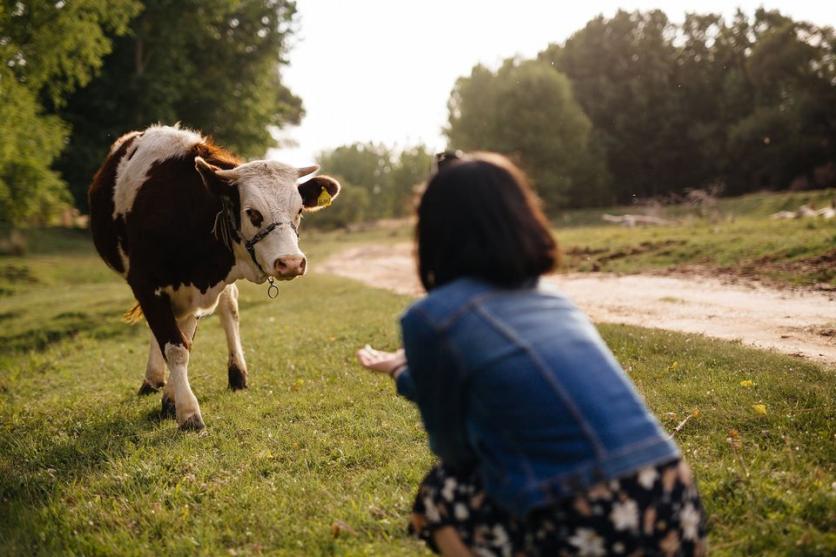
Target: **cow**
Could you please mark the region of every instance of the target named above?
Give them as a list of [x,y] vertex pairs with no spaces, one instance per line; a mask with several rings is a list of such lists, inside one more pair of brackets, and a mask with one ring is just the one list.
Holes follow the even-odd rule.
[[[275,289],[274,280],[291,280],[306,273],[306,258],[298,243],[301,215],[327,207],[340,191],[340,184],[333,178],[317,175],[299,184],[300,179],[315,173],[319,166],[296,168],[271,160],[242,161],[198,132],[174,126],[155,125],[143,131],[132,131],[117,139],[89,188],[90,223],[94,244],[103,261],[126,280],[137,302],[131,316],[144,316],[152,332],[145,377],[138,393],[145,395],[162,390],[162,415],[175,418],[181,430],[200,430],[205,427],[198,402],[189,385],[188,368],[190,351],[199,318],[217,311],[228,342],[228,386],[233,390],[247,388],[248,374],[240,339],[237,280],[244,279],[259,284],[269,281],[271,290]],[[169,369],[169,381],[165,380],[165,368]]]

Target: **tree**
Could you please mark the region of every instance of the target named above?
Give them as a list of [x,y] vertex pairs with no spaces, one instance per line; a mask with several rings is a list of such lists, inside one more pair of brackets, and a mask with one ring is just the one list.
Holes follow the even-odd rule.
[[61,150],[67,129],[58,118],[43,115],[34,93],[15,79],[12,73],[4,63],[0,69],[0,158],[0,225],[17,227],[29,222],[47,220],[49,215],[70,199],[65,185],[49,166]]
[[619,11],[610,19],[599,16],[569,38],[564,45],[552,45],[539,57],[570,77],[576,97],[593,124],[606,154],[607,166],[613,177],[619,202],[626,202],[635,197],[653,196],[666,191],[681,190],[691,184],[683,183],[682,178],[692,162],[687,154],[693,152],[687,137],[681,133],[685,125],[684,116],[676,102],[678,83],[673,79],[677,52],[672,41],[675,29],[662,11],[657,10],[645,13]]
[[130,22],[130,33],[114,40],[113,52],[104,61],[103,72],[84,89],[73,95],[58,113],[74,127],[70,143],[58,167],[69,182],[78,205],[86,208],[86,187],[112,141],[125,132],[159,122],[168,123],[180,122],[185,126],[200,129],[243,157],[262,156],[275,142],[270,130],[289,123],[298,123],[303,113],[301,101],[282,83],[279,70],[285,59],[289,37],[294,32],[296,7],[292,0],[144,0],[142,13]]
[[395,161],[389,179],[390,186],[392,190],[392,203],[391,212],[392,216],[399,217],[413,215],[415,208],[416,194],[422,184],[426,182],[432,169],[433,156],[424,145],[420,145],[400,151]]
[[751,23],[739,21],[735,28],[736,44],[746,45],[738,72],[743,75],[749,105],[729,127],[727,147],[728,158],[725,169],[730,193],[742,193],[757,188],[787,188],[796,178],[809,185],[834,185],[832,172],[830,182],[816,183],[816,169],[836,163],[836,43],[833,29],[795,21],[777,12],[758,9]]
[[59,118],[47,113],[47,108],[61,107],[66,95],[89,82],[101,64],[101,58],[110,51],[111,43],[107,36],[123,33],[130,18],[137,12],[139,5],[132,0],[78,0],[71,2],[5,2],[0,5],[0,222],[16,227],[34,220],[43,222],[69,199],[65,184],[50,166],[64,146],[69,127]]
[[339,201],[340,209],[327,216],[314,215],[311,220],[316,226],[329,228],[346,226],[352,223],[394,217],[402,217],[412,214],[416,192],[429,175],[432,165],[432,156],[425,146],[420,145],[398,151],[381,144],[367,143],[355,143],[319,153],[317,161],[325,172],[339,179],[344,186]]
[[386,218],[392,216],[393,193],[390,180],[393,163],[391,150],[382,144],[366,143],[357,143],[338,147],[318,154],[317,161],[324,171],[357,188],[365,189],[368,204],[365,218],[372,219]]
[[766,187],[788,187],[798,176],[813,184],[817,170],[836,161],[836,71],[833,29],[795,21],[775,11],[757,10],[752,18],[740,11],[728,22],[716,14],[688,14],[682,26],[673,26],[662,12],[619,12],[612,18],[597,17],[561,45],[552,45],[538,56],[570,77],[574,91],[601,140],[620,201],[679,192],[715,184],[725,185],[726,193],[742,193]]
[[510,59],[494,73],[480,65],[474,67],[469,76],[461,78],[456,82],[448,102],[449,123],[445,131],[451,147],[468,151],[489,150],[505,154],[520,163],[530,176],[547,209],[588,204],[600,204],[610,201],[607,189],[608,179],[590,121],[574,98],[568,78],[545,63],[533,60],[523,61]]

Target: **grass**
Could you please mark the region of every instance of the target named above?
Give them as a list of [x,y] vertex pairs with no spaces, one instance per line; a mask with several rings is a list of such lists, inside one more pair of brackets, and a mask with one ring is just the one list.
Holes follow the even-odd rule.
[[671,219],[690,217],[700,213],[715,220],[727,218],[767,218],[776,212],[785,210],[794,211],[803,205],[809,205],[819,209],[836,202],[836,189],[826,189],[795,192],[762,192],[733,197],[720,197],[715,199],[713,203],[705,205],[701,209],[687,204],[676,204],[655,206],[629,205],[605,208],[576,209],[561,212],[555,220],[555,224],[560,227],[597,226],[601,224],[603,213],[618,215],[651,213],[656,216]]
[[[806,219],[776,221],[769,218],[776,211],[795,210],[805,204],[820,208],[836,201],[836,189],[809,192],[761,193],[731,198],[719,198],[713,206],[698,208],[681,205],[662,206],[653,208],[621,207],[567,211],[555,219],[556,233],[564,252],[566,269],[572,271],[599,271],[620,273],[682,271],[761,280],[773,285],[816,286],[828,289],[836,288],[836,220]],[[674,222],[665,226],[627,228],[602,222],[602,213],[621,214],[649,212]]]
[[[121,324],[118,316],[132,303],[127,287],[92,254],[83,237],[67,240],[56,252],[46,234],[40,247],[27,258],[0,258],[0,267],[16,269],[0,276],[0,286],[14,292],[0,300],[0,553],[11,555],[81,554],[86,555],[427,555],[422,546],[405,535],[404,526],[416,485],[432,462],[416,410],[395,395],[389,380],[365,373],[354,364],[353,351],[365,342],[388,348],[398,344],[394,320],[410,299],[328,276],[315,274],[282,286],[279,300],[269,301],[262,286],[242,284],[242,334],[251,374],[251,389],[238,394],[226,390],[224,337],[215,317],[201,322],[189,370],[207,425],[206,434],[180,434],[173,421],[158,419],[159,397],[137,398],[147,351],[147,328]],[[836,375],[830,370],[792,358],[695,336],[623,326],[600,326],[604,336],[668,432],[693,415],[676,437],[698,476],[710,518],[710,538],[716,555],[830,555],[836,551],[836,442]],[[350,241],[341,235],[311,235],[303,240],[314,267],[326,254]],[[333,536],[336,520],[352,528]],[[765,416],[752,407],[765,404]]]
[[776,221],[762,218],[747,217],[714,223],[704,219],[695,219],[683,225],[631,228],[612,226],[591,226],[557,229],[556,234],[564,252],[566,269],[573,271],[598,271],[628,273],[655,271],[690,271],[763,280],[771,284],[836,288],[836,221]]

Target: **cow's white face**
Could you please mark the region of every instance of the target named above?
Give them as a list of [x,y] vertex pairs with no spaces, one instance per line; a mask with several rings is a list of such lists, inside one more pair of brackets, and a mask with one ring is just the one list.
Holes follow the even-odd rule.
[[299,248],[297,235],[294,228],[299,226],[303,207],[302,199],[297,187],[298,174],[296,169],[273,161],[257,161],[244,164],[234,169],[240,200],[240,210],[241,234],[245,242],[251,240],[268,227],[274,228],[254,244],[255,256],[262,269],[269,274],[281,279],[291,279],[303,274],[306,269],[305,255]]
[[[263,273],[281,280],[290,280],[305,273],[307,267],[305,255],[300,249],[297,232],[303,212],[317,210],[330,204],[331,200],[339,194],[340,186],[335,180],[324,176],[315,177],[302,184],[298,184],[299,179],[318,170],[316,166],[299,169],[274,161],[253,161],[229,170],[223,170],[213,167],[198,157],[195,162],[208,187],[217,194],[226,195],[234,193],[230,188],[237,189],[240,206],[240,234],[243,243],[252,242],[255,258]],[[220,180],[220,184],[211,184],[212,180]],[[245,255],[246,259],[251,261],[250,255]]]

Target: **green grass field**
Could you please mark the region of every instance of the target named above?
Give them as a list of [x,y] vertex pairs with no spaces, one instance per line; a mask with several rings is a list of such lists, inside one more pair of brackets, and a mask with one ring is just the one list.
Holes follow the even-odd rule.
[[810,286],[836,289],[836,221],[776,221],[746,217],[715,223],[698,219],[688,225],[666,226],[627,229],[613,226],[558,228],[556,233],[565,257],[565,267],[572,271],[598,271],[628,273],[643,272],[690,272],[759,280],[771,285]]
[[804,204],[817,208],[822,208],[836,202],[836,189],[824,189],[793,192],[762,192],[733,197],[718,197],[698,208],[691,204],[674,204],[657,206],[652,208],[648,205],[628,205],[602,208],[576,209],[560,212],[555,219],[557,226],[564,227],[597,226],[602,224],[602,213],[619,214],[651,212],[663,218],[676,219],[700,215],[715,219],[746,217],[751,218],[767,218],[776,212],[785,210],[794,211]]
[[[242,335],[250,370],[250,390],[233,394],[226,389],[226,349],[216,317],[200,322],[190,367],[190,378],[208,427],[204,434],[180,433],[172,420],[159,420],[159,397],[136,397],[144,371],[148,334],[146,325],[127,326],[118,318],[132,302],[127,286],[95,257],[84,233],[33,234],[30,256],[0,259],[0,555],[422,555],[428,552],[404,534],[404,526],[416,485],[432,462],[416,410],[395,396],[390,380],[365,373],[354,362],[354,349],[367,342],[384,348],[397,346],[396,317],[411,300],[342,279],[315,274],[283,286],[278,300],[268,300],[263,287],[242,285]],[[676,436],[698,476],[710,518],[710,539],[716,555],[832,555],[836,550],[836,377],[834,371],[792,358],[694,336],[622,326],[600,326],[603,335],[669,432],[689,414],[693,416]],[[308,235],[303,241],[314,269],[327,253],[352,241],[380,240],[382,235]],[[336,520],[351,527],[334,535]]]
[[617,207],[608,209],[570,211],[555,219],[556,233],[565,254],[565,267],[572,271],[602,271],[627,273],[653,271],[700,272],[708,274],[761,280],[774,285],[836,287],[836,220],[811,219],[773,220],[768,217],[777,211],[798,209],[804,203],[821,208],[836,200],[836,190],[822,191],[774,194],[755,194],[734,198],[720,198],[713,207],[700,211],[680,205],[658,208],[658,216],[677,221],[674,225],[630,228],[602,223],[602,213],[621,214],[641,212],[639,208]]

